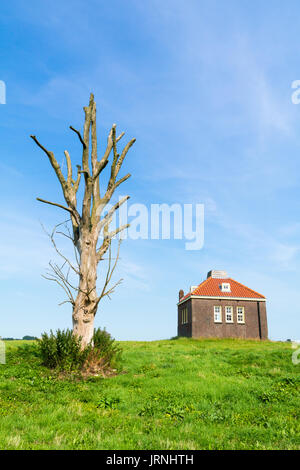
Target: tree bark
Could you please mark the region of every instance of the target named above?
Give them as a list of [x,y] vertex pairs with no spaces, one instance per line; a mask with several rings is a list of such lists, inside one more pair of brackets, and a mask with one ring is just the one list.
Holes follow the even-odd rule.
[[86,235],[81,243],[82,247],[80,259],[79,290],[73,308],[72,321],[73,319],[73,334],[82,337],[82,348],[86,347],[92,340],[94,329],[94,319],[97,311],[98,303],[98,297],[96,292],[97,274],[97,261],[96,244],[94,240],[91,240],[91,236]]

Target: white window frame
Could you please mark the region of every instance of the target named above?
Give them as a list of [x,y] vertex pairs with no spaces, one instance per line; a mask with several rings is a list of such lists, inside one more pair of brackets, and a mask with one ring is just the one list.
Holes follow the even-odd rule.
[[[222,323],[222,306],[218,305],[220,306],[214,306],[214,323]],[[217,321],[216,319],[216,308],[220,310],[217,313],[219,315],[219,319]]]
[[[241,324],[245,324],[245,308],[241,306],[238,306],[237,309],[237,323]],[[241,321],[239,321],[239,315],[242,315],[239,313],[239,309],[242,309],[243,320]]]
[[[234,323],[233,314],[233,307],[231,306],[225,306],[225,319],[226,323]],[[227,319],[227,315],[231,315],[231,319],[229,320]],[[230,313],[227,312],[227,309],[230,309]]]
[[230,283],[222,283],[221,286],[221,291],[224,292],[231,292],[231,288]]

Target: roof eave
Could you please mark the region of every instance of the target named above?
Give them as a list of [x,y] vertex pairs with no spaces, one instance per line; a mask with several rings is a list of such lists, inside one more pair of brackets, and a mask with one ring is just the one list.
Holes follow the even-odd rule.
[[208,299],[227,300],[225,299],[234,300],[255,301],[260,301],[265,302],[267,299],[265,297],[261,298],[239,297],[227,296],[199,296],[190,294],[187,298],[186,298],[178,302],[177,305],[179,305],[192,298],[204,299]]

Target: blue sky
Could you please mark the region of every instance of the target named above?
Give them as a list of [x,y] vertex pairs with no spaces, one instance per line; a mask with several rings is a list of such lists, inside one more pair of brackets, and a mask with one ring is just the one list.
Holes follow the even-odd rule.
[[83,117],[82,106],[87,104],[90,91],[94,92],[98,107],[98,125],[101,149],[112,123],[116,122],[120,131],[125,130],[128,139],[134,136],[138,139],[124,166],[124,174],[130,172],[134,175],[121,190],[131,195],[131,203],[205,203],[205,242],[202,251],[186,251],[181,240],[128,240],[123,243],[118,275],[125,279],[110,301],[102,301],[96,319],[96,326],[105,326],[118,339],[159,339],[176,335],[176,304],[179,289],[200,283],[209,269],[226,269],[230,276],[267,296],[270,339],[300,338],[300,291],[298,286],[300,265],[300,107],[291,103],[291,82],[300,78],[299,59],[299,3],[291,0],[284,6],[281,1],[270,2],[154,0],[71,1],[43,0],[12,0],[2,5],[0,22],[1,58],[0,78],[7,85],[7,105],[0,105],[1,127],[1,190],[0,275],[1,284],[0,335],[20,337],[26,334],[40,335],[41,331],[72,326],[69,306],[57,306],[64,296],[59,288],[41,278],[53,254],[49,241],[41,229],[40,221],[49,228],[63,219],[60,211],[36,202],[37,197],[63,202],[59,186],[46,158],[28,137],[33,133],[62,160],[64,148],[69,150],[74,164],[80,162],[80,146],[67,126],[81,127]]

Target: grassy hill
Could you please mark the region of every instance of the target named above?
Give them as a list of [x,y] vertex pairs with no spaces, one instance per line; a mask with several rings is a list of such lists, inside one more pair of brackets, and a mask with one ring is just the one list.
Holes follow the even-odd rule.
[[38,357],[26,346],[21,353],[15,346],[31,342],[7,342],[7,365],[0,365],[0,449],[300,449],[299,403],[300,393],[299,365],[294,365],[291,360],[292,350],[290,344],[236,340],[202,340],[180,339],[151,342],[123,342],[125,372],[115,377],[104,379],[97,377],[82,381],[60,380],[40,365]]

